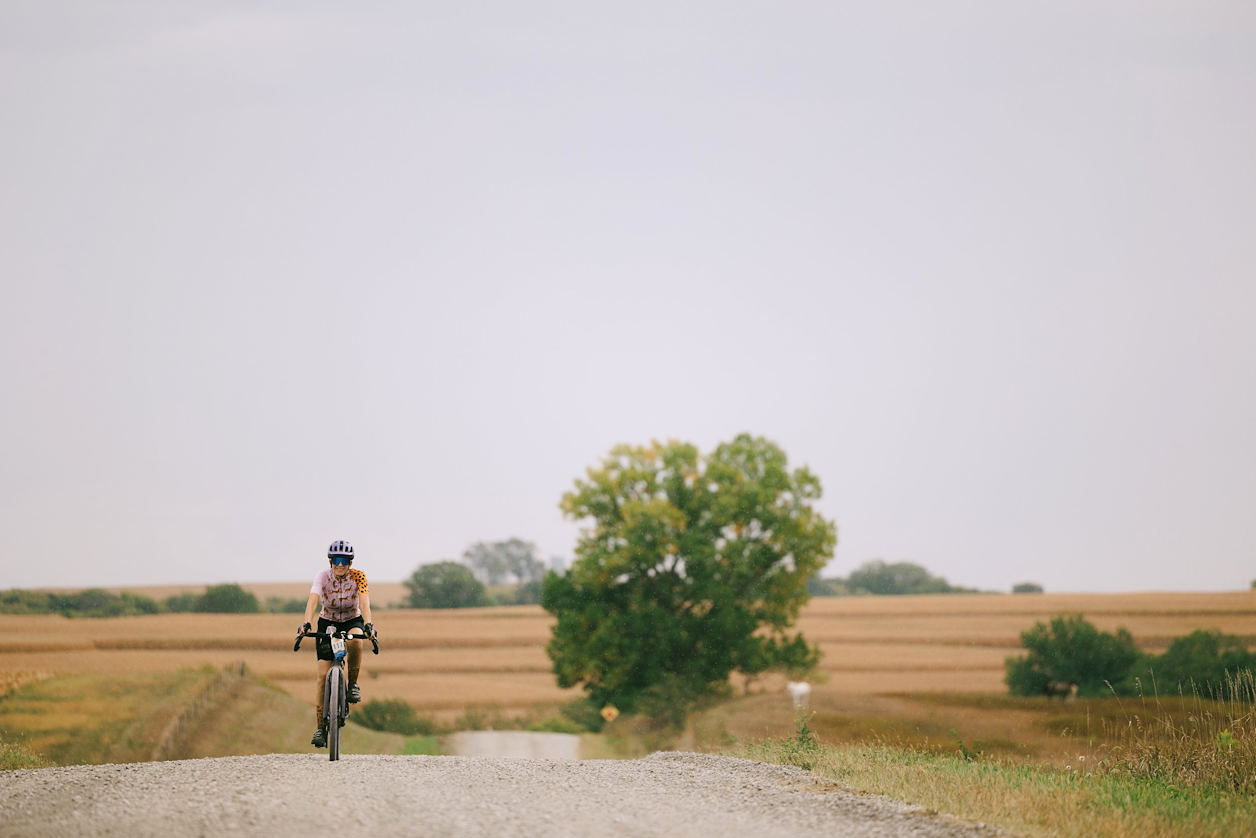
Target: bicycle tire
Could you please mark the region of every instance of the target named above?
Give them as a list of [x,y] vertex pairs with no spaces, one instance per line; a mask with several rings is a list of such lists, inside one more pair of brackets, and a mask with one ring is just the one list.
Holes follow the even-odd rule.
[[343,699],[344,691],[341,682],[341,672],[339,666],[333,666],[328,673],[326,696],[326,717],[329,754],[331,761],[338,761],[340,754],[340,727],[341,703]]

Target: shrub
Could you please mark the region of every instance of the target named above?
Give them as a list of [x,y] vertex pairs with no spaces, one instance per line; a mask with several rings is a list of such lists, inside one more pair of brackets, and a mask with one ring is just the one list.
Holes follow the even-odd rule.
[[1189,635],[1174,639],[1164,654],[1150,660],[1149,667],[1158,692],[1176,693],[1180,690],[1187,695],[1193,692],[1192,685],[1203,695],[1221,698],[1223,687],[1241,671],[1256,669],[1256,655],[1248,651],[1241,638],[1216,631],[1198,630]]
[[488,711],[483,708],[469,707],[464,710],[463,714],[456,718],[453,724],[453,729],[461,731],[480,731],[493,726],[490,722]]
[[184,592],[168,597],[165,601],[165,606],[167,611],[175,613],[185,613],[197,611],[198,594],[191,592]]
[[297,598],[285,598],[274,596],[266,598],[265,610],[270,613],[304,613],[308,601]]
[[197,599],[196,611],[204,613],[257,613],[261,611],[260,605],[256,596],[235,583],[210,586],[202,596]]
[[1012,594],[1019,594],[1044,593],[1043,587],[1039,584],[1031,582],[1016,583],[1012,588]]
[[1119,693],[1128,694],[1133,690],[1131,675],[1141,657],[1128,631],[1122,628],[1114,634],[1100,631],[1080,615],[1069,617],[1055,616],[1049,626],[1039,623],[1021,634],[1022,645],[1030,652],[1025,657],[1007,657],[1005,681],[1012,695],[1042,695],[1050,682],[1077,683],[1081,695],[1097,696],[1109,693],[1108,683]]
[[491,604],[484,585],[474,576],[469,568],[456,562],[446,561],[419,567],[404,583],[410,592],[409,599],[410,607],[438,609],[485,606]]
[[575,734],[580,734],[588,731],[585,727],[567,718],[561,717],[552,717],[528,725],[526,729],[530,731]]
[[410,736],[417,735],[427,736],[432,735],[437,731],[437,724],[431,716],[418,716],[412,705],[401,699],[370,700],[354,711],[353,718],[363,726],[376,730],[401,734]]
[[19,589],[0,591],[0,613],[17,615],[54,613],[56,610],[50,602],[50,594],[43,592],[28,591]]

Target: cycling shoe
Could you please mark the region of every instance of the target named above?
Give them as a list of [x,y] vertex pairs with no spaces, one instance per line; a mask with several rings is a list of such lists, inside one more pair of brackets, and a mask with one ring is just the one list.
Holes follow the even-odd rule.
[[361,702],[361,692],[358,684],[354,683],[349,685],[347,693],[348,693],[348,702],[351,704],[355,704]]
[[323,728],[319,727],[311,740],[311,745],[321,748],[326,746],[327,742],[326,739],[326,734]]

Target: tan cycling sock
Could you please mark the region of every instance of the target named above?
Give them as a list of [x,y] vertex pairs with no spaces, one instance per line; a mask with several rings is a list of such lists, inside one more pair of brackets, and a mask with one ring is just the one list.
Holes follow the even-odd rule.
[[347,672],[348,684],[352,685],[357,683],[360,672],[362,654],[361,641],[352,643],[347,653],[348,663]]
[[315,712],[316,718],[316,727],[321,729],[323,725],[324,708],[321,703],[316,706]]

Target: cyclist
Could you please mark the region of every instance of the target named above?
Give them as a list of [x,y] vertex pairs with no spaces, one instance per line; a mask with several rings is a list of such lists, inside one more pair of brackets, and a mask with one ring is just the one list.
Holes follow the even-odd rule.
[[[309,632],[314,615],[320,604],[317,632],[320,636],[317,641],[318,673],[316,696],[316,731],[310,743],[317,747],[325,747],[327,741],[323,718],[324,685],[333,660],[330,640],[325,637],[328,626],[366,637],[377,637],[372,621],[367,578],[363,572],[352,568],[354,549],[348,541],[338,540],[331,544],[328,552],[329,568],[319,572],[314,580],[300,632]],[[362,653],[361,640],[349,640],[347,646],[347,660],[348,702],[357,703],[362,698],[358,684]]]

